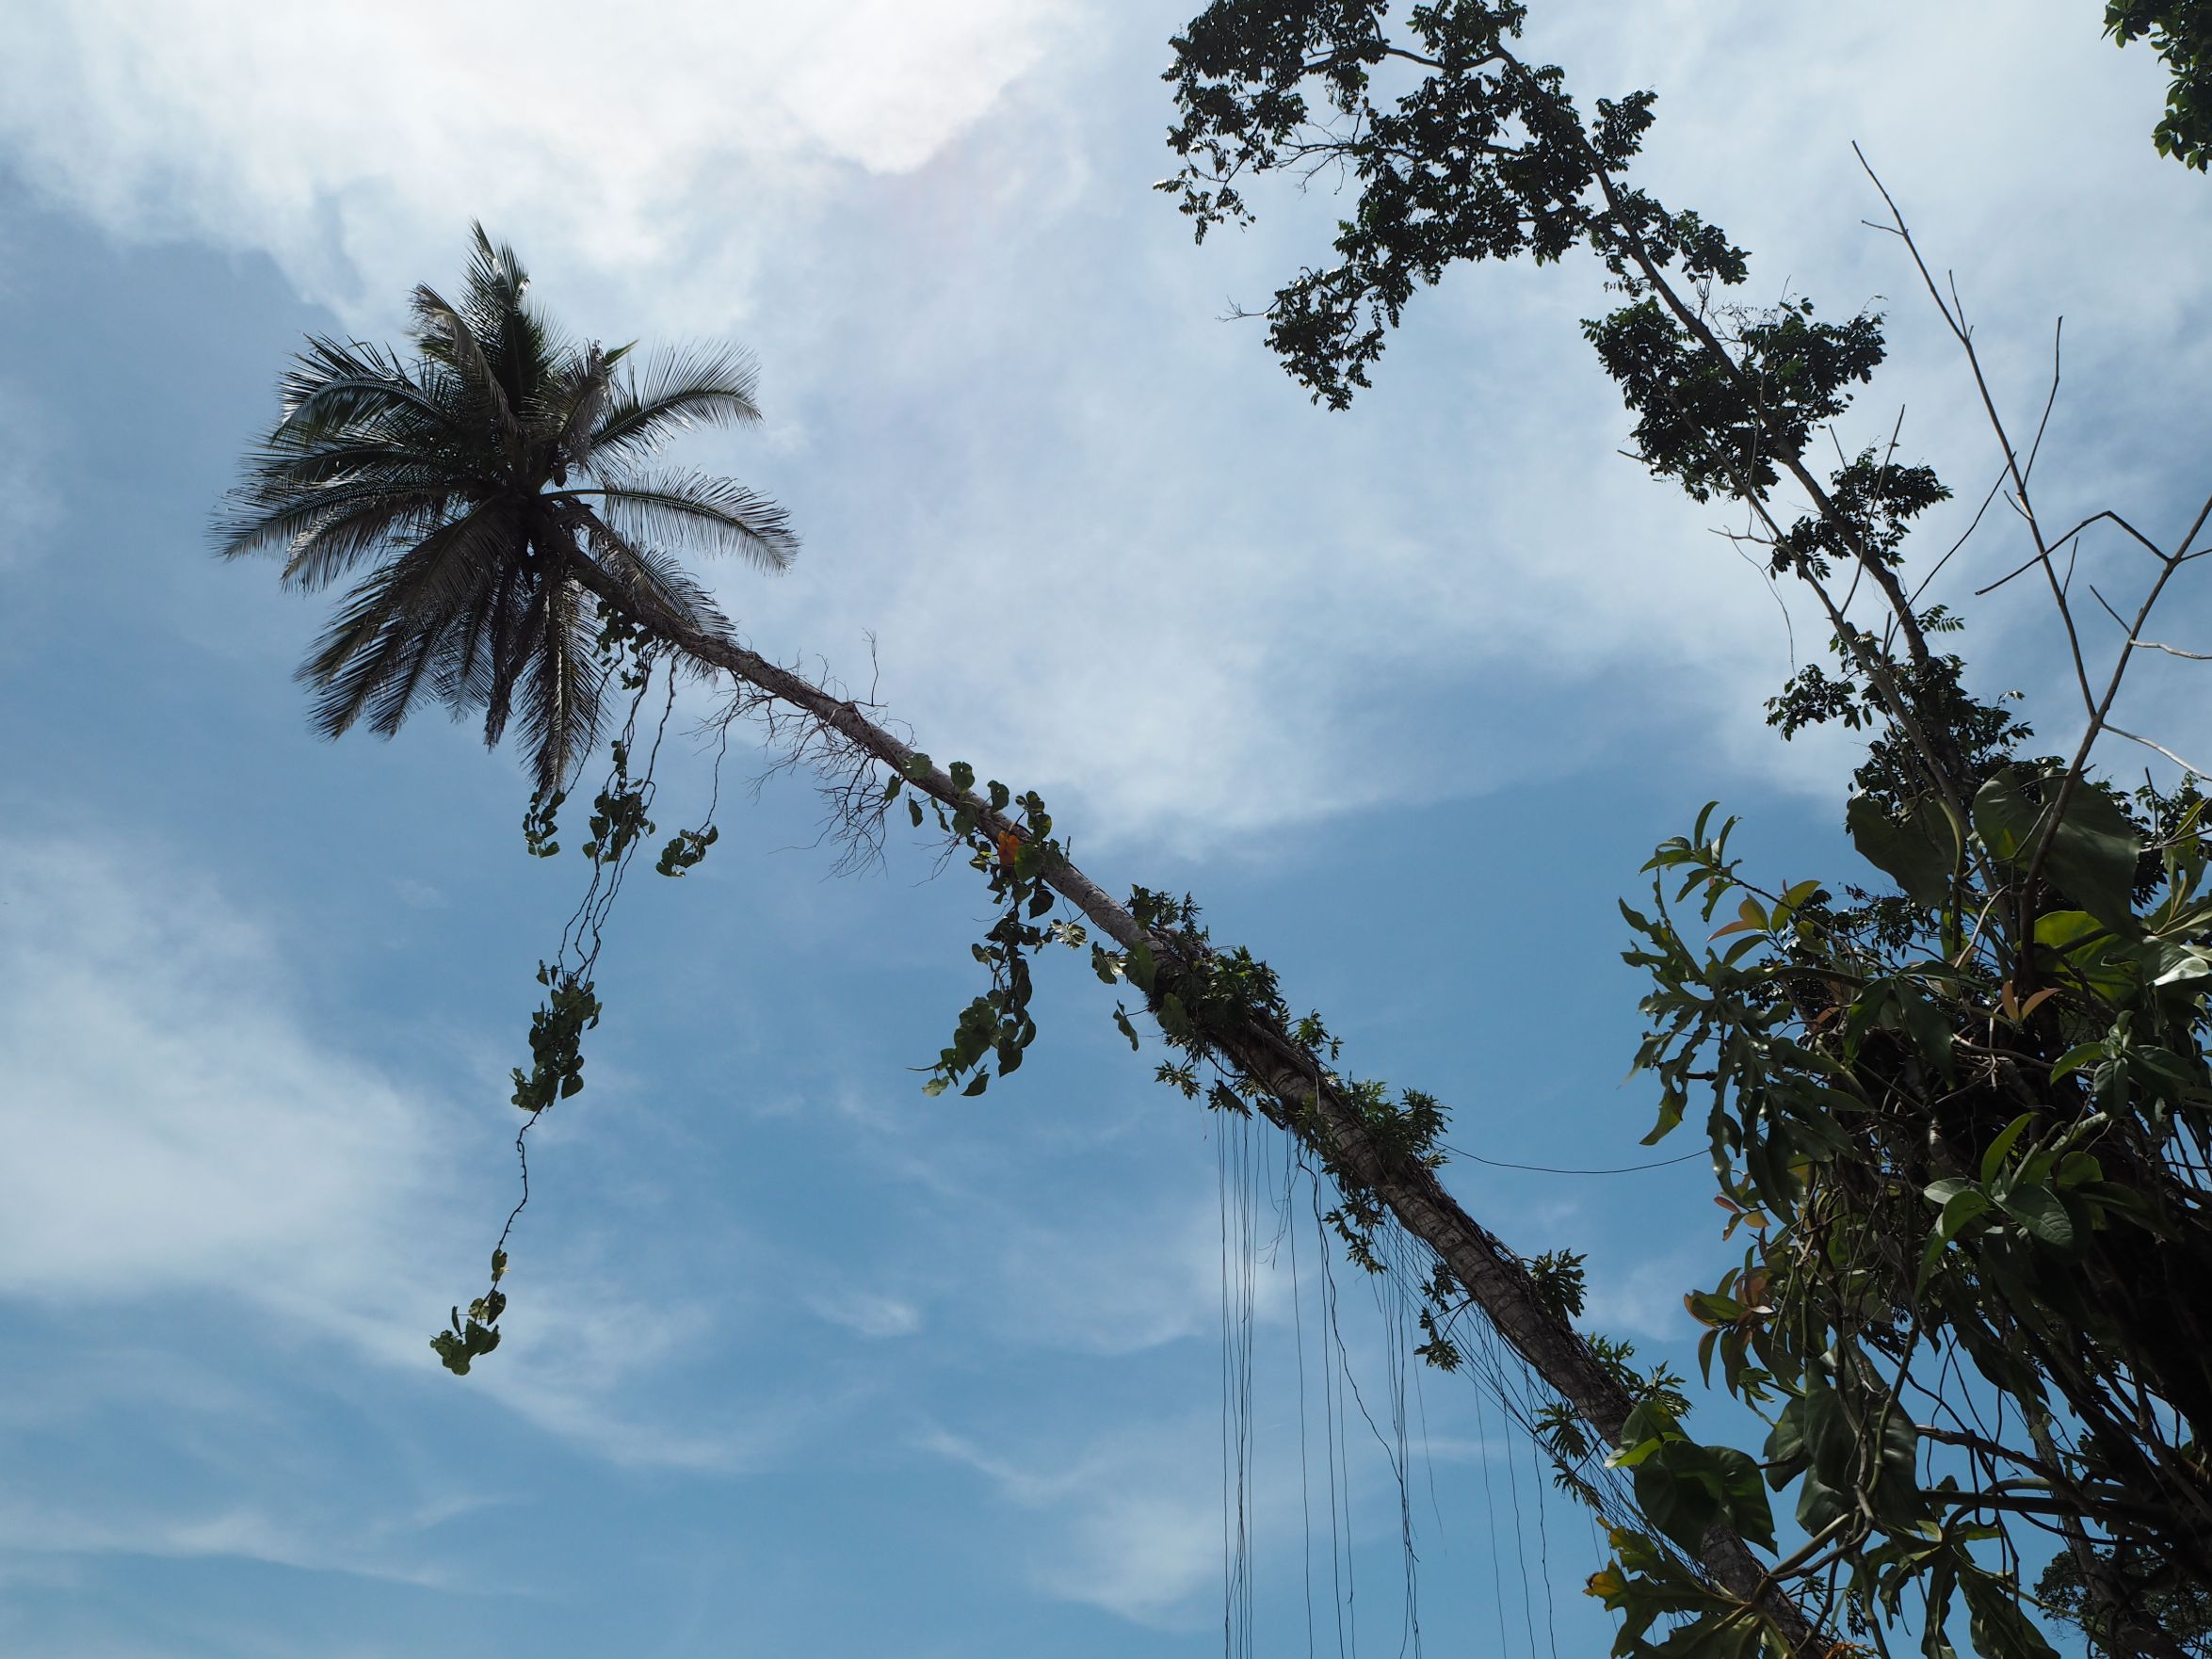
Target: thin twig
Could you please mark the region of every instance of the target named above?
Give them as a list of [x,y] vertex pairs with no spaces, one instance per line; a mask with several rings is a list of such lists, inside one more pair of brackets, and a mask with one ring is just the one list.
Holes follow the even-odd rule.
[[2212,772],[2197,766],[2159,743],[2118,727],[2107,720],[2104,724],[2104,730],[2154,750],[2182,768],[2185,772],[2199,778],[2212,779]]

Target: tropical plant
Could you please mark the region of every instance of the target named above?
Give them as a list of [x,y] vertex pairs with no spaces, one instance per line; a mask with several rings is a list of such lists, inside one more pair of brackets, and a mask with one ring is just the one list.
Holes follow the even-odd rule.
[[[1270,346],[1318,403],[1348,408],[1415,296],[1459,264],[1588,251],[1624,301],[1583,329],[1635,418],[1634,453],[1655,476],[1742,515],[1730,537],[1772,577],[1801,586],[1830,621],[1833,666],[1805,667],[1768,706],[1783,735],[1832,721],[1869,734],[1848,829],[1894,894],[1814,878],[1754,884],[1710,811],[1654,856],[1651,912],[1623,909],[1653,986],[1640,1062],[1662,1085],[1658,1140],[1703,1103],[1721,1205],[1751,1240],[1742,1265],[1689,1298],[1707,1374],[1772,1424],[1760,1456],[1691,1438],[1676,1400],[1646,1399],[1612,1442],[1611,1466],[1632,1470],[1644,1524],[1613,1529],[1618,1558],[1591,1586],[1623,1619],[1618,1651],[1736,1654],[1804,1646],[1779,1611],[1684,1568],[1716,1524],[1772,1557],[1758,1578],[1814,1621],[1886,1651],[1893,1631],[1948,1659],[1956,1613],[1979,1652],[2026,1659],[2050,1651],[2023,1604],[2039,1530],[2064,1551],[2051,1607],[2115,1653],[2177,1653],[2162,1617],[2199,1606],[2212,1583],[2212,1343],[2201,1288],[2212,1280],[2212,923],[2197,768],[2112,717],[2155,607],[2199,557],[2212,500],[2164,539],[2108,508],[2063,529],[2039,518],[2033,482],[2050,406],[2024,443],[1998,411],[1965,315],[1869,172],[1908,266],[1956,342],[1995,441],[1994,481],[2027,535],[2021,575],[2044,584],[2059,619],[2082,727],[2064,756],[2041,756],[2014,709],[1969,694],[1962,656],[1937,647],[1962,619],[1920,599],[1935,571],[1908,572],[1913,524],[1950,491],[1889,441],[1849,447],[1837,427],[1887,350],[1879,313],[1825,321],[1804,298],[1761,309],[1729,301],[1749,262],[1718,228],[1624,182],[1655,113],[1648,92],[1576,110],[1560,71],[1522,56],[1523,5],[1216,0],[1174,43],[1180,171],[1164,185],[1203,234],[1250,219],[1255,180],[1330,168],[1355,186],[1329,261],[1284,282],[1265,312]],[[2089,588],[2123,632],[2107,668],[2093,670],[2072,573],[2098,533],[2144,564],[2126,615]],[[2193,8],[2112,7],[2122,40],[2152,32],[2178,75],[2159,148],[2189,160]],[[2181,768],[2179,786],[2122,793],[2091,769],[2106,737],[2143,744]],[[1570,1482],[1592,1449],[1583,1420],[1558,1412],[1549,1438]],[[1781,1536],[1765,1488],[1794,1492],[1797,1537]],[[1813,455],[1835,432],[1833,469]]]
[[[1705,1087],[1720,1194],[1753,1240],[1743,1269],[1691,1300],[1729,1389],[1775,1421],[1763,1457],[1691,1438],[1680,1382],[1583,1333],[1572,1255],[1522,1258],[1466,1213],[1443,1184],[1440,1103],[1340,1071],[1339,1045],[1316,1015],[1298,1016],[1267,963],[1209,939],[1190,900],[1139,888],[1120,902],[1071,862],[1041,799],[914,750],[864,704],[741,647],[643,536],[672,525],[771,556],[789,545],[773,510],[610,471],[559,435],[612,420],[589,407],[593,356],[545,348],[538,412],[501,426],[498,332],[430,297],[418,298],[417,363],[315,342],[225,547],[286,546],[288,579],[309,586],[379,557],[307,668],[325,730],[394,729],[421,695],[483,711],[495,740],[512,686],[525,685],[540,786],[525,828],[533,851],[551,852],[561,781],[598,726],[600,685],[616,675],[634,697],[593,813],[582,956],[557,956],[513,1099],[531,1121],[581,1085],[581,1034],[600,1014],[588,974],[605,904],[651,827],[651,750],[636,772],[638,708],[658,667],[712,666],[787,756],[823,771],[840,831],[868,845],[899,801],[985,881],[999,911],[974,953],[990,981],[962,1012],[928,1084],[973,1094],[1016,1068],[1032,1039],[1031,960],[1048,943],[1074,947],[1154,1022],[1169,1052],[1160,1079],[1213,1108],[1274,1122],[1336,1189],[1332,1220],[1348,1254],[1418,1297],[1425,1359],[1459,1365],[1455,1321],[1477,1311],[1558,1396],[1542,1422],[1562,1483],[1606,1515],[1618,1556],[1590,1587],[1623,1616],[1620,1651],[1833,1653],[1912,1625],[1929,1659],[1949,1659],[1954,1609],[1991,1659],[2042,1659],[2048,1647],[2026,1616],[2020,1526],[2053,1529],[2075,1562],[2079,1594],[2057,1609],[2117,1652],[2165,1652],[2155,1610],[2191,1603],[2205,1577],[2202,1346],[2150,1288],[2201,1271],[2204,1253],[2206,861],[2189,792],[2121,797],[2090,772],[2122,679],[2155,599],[2197,554],[2196,532],[2151,544],[2156,574],[2103,692],[2081,674],[2087,726],[2070,759],[2036,757],[2014,713],[1968,694],[1948,611],[1920,603],[1903,570],[1912,525],[1948,491],[1880,443],[1817,471],[1812,451],[1885,354],[1879,315],[1822,320],[1806,300],[1763,311],[1725,303],[1749,264],[1720,230],[1623,182],[1654,111],[1644,92],[1578,112],[1558,70],[1518,56],[1519,5],[1219,0],[1175,43],[1177,197],[1199,229],[1243,220],[1254,179],[1341,162],[1358,192],[1329,265],[1287,282],[1267,311],[1271,344],[1320,402],[1348,407],[1417,291],[1463,261],[1589,251],[1627,302],[1587,330],[1635,416],[1640,459],[1700,501],[1734,504],[1769,572],[1803,583],[1833,625],[1833,668],[1806,669],[1772,705],[1783,733],[1833,720],[1871,734],[1850,829],[1899,893],[1836,900],[1817,880],[1752,886],[1707,819],[1653,862],[1672,889],[1630,921],[1655,982],[1644,1063],[1660,1078],[1665,1132]],[[2009,492],[2075,640],[2060,557],[2101,519],[2052,536],[2034,518],[2034,445],[2014,445],[1991,405]],[[433,1345],[457,1373],[498,1343],[505,1232],[488,1290]],[[476,493],[419,486],[412,469],[450,443],[477,456]],[[512,258],[479,246],[488,317],[522,311]],[[1677,927],[1669,906],[1734,904],[1720,953]],[[658,867],[680,876],[713,841],[711,821],[669,842]],[[1972,1407],[2000,1398],[2017,1433],[1980,1432]],[[1777,1523],[1766,1489],[1794,1490],[1800,1538]],[[537,433],[534,464],[505,463],[509,433]],[[588,592],[601,631],[588,668],[579,605]],[[356,408],[390,424],[336,443]],[[749,398],[684,411],[750,419]],[[1978,379],[1964,318],[1944,310]],[[517,566],[488,560],[496,523]],[[568,488],[589,460],[597,491]]]
[[2205,0],[2110,0],[2106,8],[2106,32],[2122,44],[2147,39],[2171,72],[2166,108],[2153,134],[2156,151],[2202,172],[2212,163],[2212,4]]
[[667,351],[636,370],[631,348],[567,341],[526,298],[528,279],[513,251],[475,227],[473,263],[457,303],[424,285],[412,294],[412,357],[331,337],[312,337],[282,381],[283,415],[246,460],[246,476],[216,531],[222,555],[278,554],[286,584],[312,590],[362,572],[299,673],[315,691],[315,724],[332,738],[360,723],[387,737],[427,701],[482,716],[486,745],[497,745],[517,708],[540,791],[557,793],[605,729],[601,589],[637,593],[701,636],[722,636],[728,625],[674,552],[734,553],[771,571],[783,568],[797,546],[783,510],[729,479],[648,464],[670,438],[691,427],[757,422],[753,364],[738,350]]
[[[887,730],[875,706],[773,663],[730,636],[674,564],[640,544],[624,511],[714,500],[703,484],[681,493],[607,467],[605,441],[588,450],[600,489],[572,489],[563,474],[584,461],[555,437],[533,467],[512,465],[497,442],[468,444],[469,469],[447,467],[466,433],[501,432],[494,385],[499,330],[550,342],[550,327],[522,305],[520,266],[479,235],[469,304],[455,309],[418,290],[417,361],[317,340],[285,381],[286,417],[250,459],[244,510],[224,535],[224,552],[283,546],[286,580],[310,588],[353,561],[374,563],[301,674],[322,692],[315,719],[334,735],[366,713],[388,734],[424,695],[485,712],[492,738],[501,724],[467,605],[528,604],[548,546],[574,615],[589,593],[598,634],[588,655],[583,634],[524,633],[508,636],[507,682],[570,684],[592,715],[532,730],[537,785],[523,825],[529,852],[554,855],[566,771],[583,756],[608,681],[630,694],[582,846],[590,884],[549,961],[511,1101],[525,1113],[516,1148],[545,1111],[583,1087],[583,1038],[603,1013],[592,978],[603,926],[631,862],[653,833],[654,767],[678,668],[719,669],[730,696],[726,717],[757,717],[772,750],[822,775],[835,830],[858,850],[874,847],[895,805],[966,857],[1001,910],[974,952],[991,982],[962,1011],[925,1086],[974,1095],[1018,1066],[1032,1039],[1030,959],[1046,944],[1086,950],[1099,978],[1133,993],[1171,1051],[1159,1078],[1215,1109],[1259,1114],[1293,1136],[1340,1200],[1328,1218],[1354,1260],[1378,1270],[1400,1242],[1430,1253],[1415,1285],[1428,1359],[1456,1366],[1452,1323],[1477,1308],[1526,1363],[1608,1443],[1644,1400],[1672,1398],[1671,1377],[1636,1371],[1623,1345],[1590,1342],[1574,1329],[1574,1297],[1468,1214],[1437,1177],[1444,1111],[1430,1096],[1340,1072],[1337,1042],[1316,1014],[1295,1015],[1267,963],[1211,941],[1191,900],[1138,887],[1119,901],[1068,859],[1041,798],[920,752]],[[546,395],[542,430],[634,433],[641,419],[751,418],[734,372],[703,388],[654,379],[643,393],[622,387],[605,412]],[[431,1339],[444,1364],[460,1375],[499,1345],[511,1214],[491,1254],[491,1283]],[[1706,1570],[1739,1597],[1758,1597],[1758,1567],[1724,1527],[1694,1548]],[[655,868],[676,878],[697,865],[716,838],[709,820],[667,841]],[[1586,1493],[1626,1520],[1625,1477],[1593,1465],[1581,1474]],[[781,522],[749,496],[744,534],[773,552],[790,545]],[[448,558],[457,523],[526,525],[527,538],[501,544],[474,529]],[[573,354],[540,384],[573,384],[590,353]],[[640,724],[654,685],[666,687],[658,726]],[[1113,1021],[1135,1047],[1131,1009],[1117,1002]],[[498,544],[522,567],[512,573],[492,560]],[[550,344],[522,360],[564,361]]]

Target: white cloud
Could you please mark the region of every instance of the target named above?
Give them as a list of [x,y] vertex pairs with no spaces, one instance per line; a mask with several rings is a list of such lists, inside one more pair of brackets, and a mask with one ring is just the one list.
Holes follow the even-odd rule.
[[[1117,1165],[1117,1179],[1100,1185],[1101,1161],[1029,1145],[1018,1152],[945,1139],[937,1122],[908,1110],[882,1110],[869,1094],[835,1096],[840,1117],[865,1127],[864,1136],[841,1138],[837,1152],[895,1174],[936,1242],[918,1261],[910,1248],[882,1268],[888,1289],[873,1290],[840,1281],[808,1297],[817,1314],[866,1336],[901,1335],[920,1327],[925,1300],[937,1326],[961,1322],[1010,1345],[1122,1358],[1218,1331],[1221,1313],[1222,1252],[1219,1196],[1203,1177],[1156,1178],[1157,1161],[1132,1158]],[[1187,1106],[1149,1102],[1126,1118],[1108,1108],[1069,1133],[1096,1146],[1137,1132],[1184,1170],[1209,1153],[1190,1132]],[[1290,1319],[1287,1276],[1267,1270],[1255,1280],[1253,1317],[1264,1325]],[[1219,1134],[1219,1119],[1206,1118],[1205,1134]]]
[[346,1574],[428,1587],[450,1586],[452,1573],[408,1559],[385,1540],[359,1534],[358,1528],[334,1529],[327,1517],[311,1525],[281,1520],[252,1508],[232,1508],[182,1518],[148,1512],[97,1520],[18,1503],[0,1508],[0,1557],[121,1554],[177,1559],[233,1558]]
[[864,1338],[877,1339],[912,1335],[922,1329],[923,1314],[912,1300],[849,1288],[838,1292],[821,1294],[810,1298],[809,1306],[823,1319],[851,1330]]
[[1708,1266],[1715,1252],[1711,1248],[1679,1248],[1646,1254],[1627,1265],[1601,1262],[1589,1273],[1582,1325],[1591,1331],[1615,1338],[1626,1336],[1664,1341],[1686,1338],[1697,1330],[1684,1306],[1683,1296],[1716,1277]]
[[263,936],[202,883],[151,899],[111,858],[50,843],[12,846],[0,885],[10,921],[4,947],[13,994],[4,1014],[6,1087],[0,1103],[16,1153],[0,1178],[0,1291],[57,1298],[136,1295],[181,1284],[228,1284],[250,1297],[301,1284],[301,1258],[337,1274],[396,1213],[433,1202],[437,1130],[420,1107],[366,1068],[317,1046],[280,1009],[280,973]]
[[[1027,0],[974,0],[919,8],[893,0],[864,0],[829,14],[770,4],[667,6],[610,27],[611,13],[585,0],[509,1],[457,8],[422,0],[293,7],[279,13],[234,0],[89,0],[15,17],[0,86],[0,127],[32,178],[122,234],[186,234],[275,255],[307,295],[344,309],[382,311],[416,279],[425,248],[448,249],[472,217],[495,224],[527,218],[541,242],[593,266],[672,268],[708,255],[698,292],[742,274],[788,213],[838,170],[909,172],[982,114],[1035,56],[1058,8]],[[721,223],[702,226],[697,210],[711,201]]]
[[[24,24],[0,74],[0,137],[30,177],[119,234],[175,234],[272,255],[295,283],[362,328],[386,328],[409,282],[452,271],[463,222],[480,215],[523,241],[550,303],[580,324],[676,335],[743,330],[767,364],[766,442],[713,458],[783,494],[810,534],[807,558],[781,584],[727,577],[723,594],[772,654],[818,652],[855,675],[867,629],[881,636],[885,694],[930,749],[1045,790],[1090,846],[1144,836],[1210,852],[1282,825],[1618,760],[1623,745],[1676,735],[1696,756],[1833,794],[1838,744],[1778,745],[1760,717],[1792,649],[1767,588],[1707,531],[1715,522],[1615,456],[1627,425],[1574,325],[1606,302],[1589,269],[1462,271],[1417,303],[1349,419],[1306,410],[1249,328],[1217,326],[1224,293],[1249,303],[1322,250],[1335,203],[1263,191],[1264,230],[1195,249],[1145,184],[1166,168],[1157,68],[1179,10],[993,0],[845,8],[832,24],[767,4],[682,8],[611,32],[577,0],[540,8],[331,5],[268,13],[223,0],[89,0]],[[2045,465],[2051,508],[2161,493],[2190,457],[2115,444],[2106,433],[2171,428],[2212,350],[2195,329],[2212,255],[2200,180],[2150,153],[2159,76],[2149,53],[2114,51],[2073,1],[1779,9],[1671,1],[1628,31],[1586,8],[1541,13],[1537,44],[1587,94],[1653,84],[1662,96],[1646,178],[1725,223],[1756,254],[1758,298],[1794,284],[1835,313],[1890,295],[1896,354],[1848,438],[1874,442],[1906,403],[1905,444],[1976,496],[1992,459],[1966,385],[1894,244],[1858,224],[1877,204],[1848,147],[1863,137],[1944,264],[1958,266],[2008,409],[2036,397],[2053,314],[2073,315],[2076,370]],[[1972,647],[1978,660],[2032,652],[2000,603]],[[1797,660],[1817,654],[1827,629],[1795,601]],[[1931,523],[1935,545],[1964,523],[1964,507]],[[1989,569],[1962,560],[1954,599]]]
[[1219,1587],[1222,1522],[1219,1470],[1200,1426],[1194,1422],[1129,1431],[1098,1439],[1071,1459],[1038,1469],[1000,1458],[954,1434],[935,1429],[922,1439],[921,1449],[985,1474],[1006,1501],[1040,1516],[1047,1536],[1026,1553],[1032,1580],[1045,1594],[1100,1607],[1140,1624],[1188,1625],[1202,1594]]
[[[486,1216],[447,1172],[502,1163],[498,1124],[420,1097],[324,1039],[299,1007],[285,955],[268,930],[206,882],[144,848],[57,840],[7,842],[0,862],[0,980],[11,988],[0,1016],[0,1128],[12,1151],[0,1176],[0,1296],[57,1310],[175,1305],[182,1297],[207,1298],[241,1345],[296,1336],[442,1382],[426,1340],[441,1311],[480,1268]],[[638,1415],[633,1385],[700,1345],[713,1322],[702,1306],[656,1301],[594,1261],[586,1244],[537,1240],[525,1270],[529,1314],[475,1386],[534,1424],[618,1461],[729,1469],[772,1455],[835,1401],[823,1398],[702,1424]]]

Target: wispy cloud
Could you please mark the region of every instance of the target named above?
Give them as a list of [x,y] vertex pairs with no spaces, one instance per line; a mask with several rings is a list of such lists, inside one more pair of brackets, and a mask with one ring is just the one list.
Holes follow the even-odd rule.
[[809,1298],[809,1306],[822,1318],[869,1339],[910,1336],[923,1329],[923,1312],[911,1300],[859,1289],[848,1288],[820,1293]]
[[[440,1311],[477,1270],[484,1219],[449,1173],[497,1156],[498,1128],[399,1084],[318,1033],[291,990],[285,953],[269,928],[151,846],[84,841],[11,841],[0,864],[0,975],[13,990],[0,1015],[0,1124],[13,1151],[0,1178],[0,1297],[49,1310],[169,1305],[188,1295],[228,1309],[232,1342],[248,1346],[305,1338],[427,1379],[441,1377],[425,1340]],[[832,1401],[743,1413],[742,1427],[641,1414],[633,1386],[703,1345],[716,1321],[702,1302],[654,1301],[596,1260],[589,1242],[546,1239],[529,1265],[530,1316],[511,1341],[520,1363],[471,1382],[531,1423],[617,1461],[730,1470],[780,1455]],[[167,1368],[142,1367],[148,1387],[166,1387]]]
[[769,6],[680,5],[656,11],[652,29],[618,29],[584,0],[484,5],[460,14],[421,1],[319,6],[277,27],[220,0],[93,0],[19,21],[0,80],[0,132],[31,177],[124,235],[186,235],[275,255],[306,295],[345,310],[390,314],[425,245],[449,246],[470,219],[529,219],[547,262],[657,266],[727,319],[766,246],[840,174],[911,173],[977,119],[1038,56],[1059,8],[995,0],[923,8],[868,0],[826,18]]
[[1182,1626],[1192,1622],[1202,1595],[1220,1583],[1221,1516],[1219,1479],[1199,1425],[1188,1423],[1128,1431],[1095,1442],[1072,1458],[1036,1467],[1008,1460],[943,1429],[925,1435],[920,1449],[982,1474],[1006,1501],[1041,1516],[1049,1537],[1027,1555],[1032,1581],[1046,1594],[1097,1606],[1139,1623]]
[[[1765,582],[1710,534],[1716,521],[1618,459],[1627,423],[1574,326],[1605,302],[1591,271],[1470,270],[1423,297],[1354,418],[1318,415],[1282,379],[1252,330],[1218,326],[1223,292],[1252,302],[1325,245],[1332,207],[1271,197],[1262,231],[1199,249],[1143,185],[1159,170],[1161,25],[1078,2],[850,7],[825,28],[767,5],[682,6],[646,35],[608,34],[573,0],[513,27],[508,4],[438,21],[449,49],[425,58],[415,7],[318,6],[278,31],[218,1],[90,0],[24,26],[0,73],[0,137],[26,174],[121,234],[169,234],[266,253],[357,328],[388,327],[410,282],[449,269],[472,214],[511,226],[562,314],[629,332],[748,332],[767,360],[771,428],[735,463],[790,500],[811,538],[806,561],[781,584],[729,577],[723,596],[771,652],[820,652],[851,675],[874,629],[892,702],[931,744],[1070,804],[1090,846],[1143,838],[1211,854],[1314,818],[1493,788],[1661,736],[1804,789],[1836,789],[1835,742],[1774,743],[1761,702],[1827,633],[1809,613],[1789,636]],[[2156,494],[2187,456],[2123,455],[2102,437],[2200,381],[2209,346],[2188,327],[2212,268],[2212,234],[2183,172],[2149,154],[2155,66],[2112,51],[2067,4],[1794,11],[1747,33],[1733,9],[1676,2],[1633,32],[1567,12],[1539,20],[1580,87],[1657,86],[1662,105],[1646,173],[1656,187],[1714,216],[1760,254],[1755,299],[1802,289],[1835,313],[1889,295],[1897,350],[1846,443],[1881,443],[1903,403],[1905,446],[1976,496],[1992,456],[1958,365],[1892,243],[1858,224],[1876,202],[1848,147],[1865,137],[1976,303],[1980,340],[2009,407],[2039,393],[2055,314],[2072,315],[2077,371],[2044,465],[2052,511],[2126,481]],[[1533,699],[1589,709],[1579,737],[1515,717]],[[2122,368],[2156,362],[2172,397]],[[1930,524],[1937,544],[1963,525],[1965,506]]]
[[412,1559],[387,1539],[331,1525],[329,1518],[281,1518],[256,1509],[239,1508],[183,1516],[148,1513],[94,1520],[52,1508],[16,1504],[0,1506],[0,1559],[12,1556],[135,1555],[175,1559],[234,1558],[436,1588],[453,1587],[455,1581],[449,1570],[426,1560]]

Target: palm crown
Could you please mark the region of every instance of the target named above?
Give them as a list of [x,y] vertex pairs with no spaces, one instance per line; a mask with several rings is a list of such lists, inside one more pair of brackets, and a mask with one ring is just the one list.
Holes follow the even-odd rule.
[[387,737],[424,701],[444,702],[457,717],[481,710],[487,745],[496,745],[517,712],[541,789],[557,790],[602,730],[605,679],[596,593],[635,596],[633,610],[718,638],[729,626],[674,551],[735,552],[771,571],[784,567],[798,545],[782,508],[731,480],[647,463],[670,436],[690,427],[757,422],[751,360],[733,348],[667,351],[638,369],[628,347],[568,342],[524,297],[528,279],[512,250],[477,228],[466,287],[456,304],[424,285],[412,294],[414,356],[315,335],[282,379],[283,417],[250,453],[217,540],[224,556],[268,551],[283,557],[283,580],[308,590],[356,577],[298,676],[315,689],[314,724],[333,738],[362,720]]

